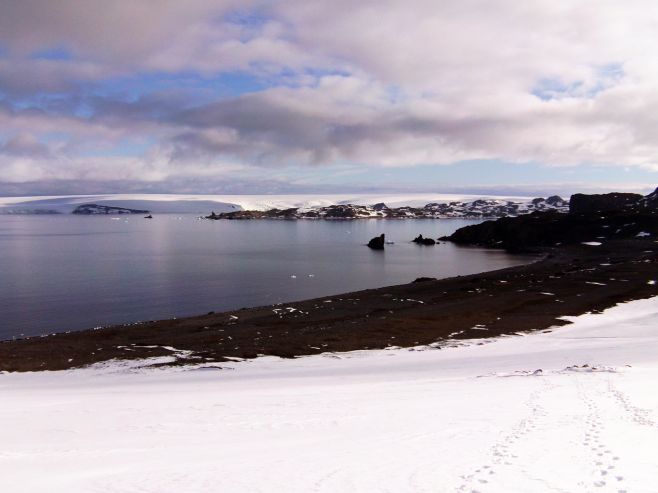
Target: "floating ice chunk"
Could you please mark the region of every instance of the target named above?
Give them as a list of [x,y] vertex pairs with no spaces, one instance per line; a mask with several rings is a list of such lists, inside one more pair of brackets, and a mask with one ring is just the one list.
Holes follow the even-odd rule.
[[603,243],[595,241],[594,241],[591,241],[587,242],[582,242],[583,245],[594,246],[599,246]]
[[642,231],[637,234],[636,237],[646,237],[651,236],[651,234],[647,232]]

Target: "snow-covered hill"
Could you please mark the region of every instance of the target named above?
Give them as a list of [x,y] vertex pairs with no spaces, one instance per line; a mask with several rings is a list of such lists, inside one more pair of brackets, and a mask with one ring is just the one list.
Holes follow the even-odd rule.
[[409,218],[413,219],[432,218],[494,218],[529,214],[536,211],[555,211],[565,213],[569,211],[569,202],[558,196],[552,196],[546,199],[538,198],[530,200],[517,201],[497,199],[477,199],[473,201],[453,201],[446,203],[431,202],[421,207],[404,206],[400,207],[389,207],[384,202],[371,205],[361,205],[351,204],[282,209],[256,210],[243,210],[227,212],[217,214],[213,212],[205,218],[212,219],[356,219],[377,218],[398,219]]
[[220,365],[222,370],[216,368],[141,370],[117,363],[62,373],[0,374],[0,484],[10,492],[78,492],[344,492],[655,492],[658,466],[658,298],[630,302],[597,314],[572,318],[573,324],[545,333],[469,341],[464,346],[439,349],[422,348],[321,355],[290,360],[266,358]]
[[[384,202],[390,207],[413,206],[423,206],[431,202],[471,201],[484,197],[472,195],[433,194],[327,194],[319,195],[313,194],[303,195],[201,195],[155,194],[87,195],[34,197],[0,197],[0,213],[10,211],[33,211],[41,209],[69,213],[82,204],[90,203],[108,206],[114,206],[148,210],[155,213],[208,213],[212,210],[223,212],[238,210],[259,210],[318,207],[339,204],[353,204],[368,205]],[[506,200],[528,200],[528,197],[504,197],[492,196],[487,198]]]

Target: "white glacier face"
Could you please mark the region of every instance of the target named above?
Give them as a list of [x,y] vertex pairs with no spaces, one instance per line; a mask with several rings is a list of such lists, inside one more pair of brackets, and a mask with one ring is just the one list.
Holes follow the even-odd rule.
[[464,345],[442,349],[420,348],[318,355],[290,360],[271,358],[224,363],[218,368],[138,369],[135,363],[111,363],[76,371],[0,375],[0,482],[6,492],[242,492],[249,491],[324,492],[384,491],[407,492],[530,492],[557,491],[654,492],[658,468],[658,298],[626,303],[600,313],[569,318],[574,323],[544,333],[466,341]]

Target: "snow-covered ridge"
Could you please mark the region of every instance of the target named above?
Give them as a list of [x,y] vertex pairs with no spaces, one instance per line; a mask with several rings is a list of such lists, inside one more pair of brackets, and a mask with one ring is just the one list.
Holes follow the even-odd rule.
[[496,199],[477,199],[473,201],[451,201],[447,203],[432,202],[420,207],[403,206],[399,207],[390,207],[383,202],[372,205],[363,205],[349,204],[299,208],[259,210],[234,211],[217,214],[214,212],[206,218],[211,219],[356,219],[379,218],[391,219],[452,218],[493,218],[522,215],[537,211],[549,211],[568,212],[570,203],[558,196],[552,196],[546,199],[536,198],[531,200],[519,201]]
[[145,194],[83,195],[57,196],[7,197],[0,197],[0,213],[10,211],[32,211],[40,209],[68,213],[80,205],[88,203],[148,210],[155,213],[207,213],[213,210],[220,212],[239,210],[258,210],[263,211],[271,209],[308,208],[345,204],[371,205],[383,202],[390,207],[408,206],[413,207],[423,206],[432,202],[447,203],[453,201],[471,201],[483,198],[501,200],[528,201],[530,197],[516,196],[488,196],[422,193],[424,194],[307,194],[285,195],[223,195]]

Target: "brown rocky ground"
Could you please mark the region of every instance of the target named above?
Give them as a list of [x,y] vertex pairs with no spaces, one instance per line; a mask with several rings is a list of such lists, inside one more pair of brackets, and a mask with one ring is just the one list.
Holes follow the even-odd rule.
[[192,352],[188,356],[179,358],[178,363],[222,362],[231,357],[253,358],[259,355],[290,357],[333,351],[344,351],[392,346],[413,346],[457,339],[489,337],[507,333],[541,330],[564,323],[557,317],[604,309],[619,302],[658,295],[658,275],[658,243],[648,238],[608,241],[602,246],[575,245],[544,251],[546,257],[533,264],[480,274],[440,280],[432,280],[363,291],[287,304],[269,306],[181,319],[167,320],[4,342],[0,342],[0,370],[13,371],[61,370],[113,359],[132,359],[173,354],[164,346]]

